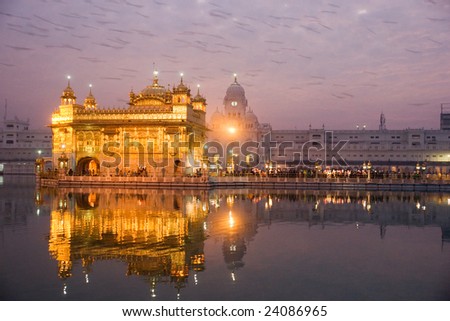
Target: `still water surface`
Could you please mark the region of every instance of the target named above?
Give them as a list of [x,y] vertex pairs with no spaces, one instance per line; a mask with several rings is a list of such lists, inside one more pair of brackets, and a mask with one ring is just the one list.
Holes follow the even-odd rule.
[[70,189],[36,189],[33,178],[5,176],[0,179],[0,299],[5,300],[399,300],[450,300],[450,194],[392,192],[229,190],[195,191],[180,190]]

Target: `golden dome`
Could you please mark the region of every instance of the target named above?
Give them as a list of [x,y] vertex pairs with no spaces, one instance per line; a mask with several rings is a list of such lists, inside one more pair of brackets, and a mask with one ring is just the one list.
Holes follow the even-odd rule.
[[158,80],[158,72],[155,70],[153,73],[153,84],[150,86],[148,86],[142,90],[140,94],[145,97],[149,97],[154,96],[164,97],[166,92],[166,90],[164,86],[159,85]]

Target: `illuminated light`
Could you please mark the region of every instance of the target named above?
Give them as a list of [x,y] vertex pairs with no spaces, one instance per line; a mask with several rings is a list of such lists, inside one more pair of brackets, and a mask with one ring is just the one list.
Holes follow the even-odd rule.
[[425,211],[426,210],[426,206],[424,206],[426,205],[422,206],[422,210]]
[[229,211],[229,227],[232,228],[234,227],[235,221],[234,219],[231,211]]
[[314,210],[317,211],[318,210],[319,202],[320,201],[317,201],[314,206]]
[[447,203],[450,207],[450,198],[447,199]]
[[269,207],[272,207],[273,203],[272,198],[269,198],[268,203]]
[[36,215],[39,216],[40,215],[40,211],[39,207],[36,211]]
[[89,276],[87,273],[85,276],[85,282],[88,283],[89,283]]
[[367,204],[367,208],[366,206],[367,211],[370,211],[371,209],[371,204]]
[[194,274],[194,284],[197,285],[198,285],[198,279],[197,274]]
[[416,208],[419,209],[420,209],[421,205],[418,201],[416,204]]
[[234,134],[236,132],[236,128],[234,127],[229,127],[228,130],[230,134]]
[[359,229],[359,224],[360,223],[356,222],[356,228]]
[[67,79],[70,80],[71,78],[70,74],[69,76],[68,74]]
[[231,278],[234,283],[236,281],[236,277],[234,272],[231,272]]
[[206,230],[207,230],[207,224],[205,221],[203,224],[203,229]]
[[66,295],[67,295],[67,285],[64,285],[63,290],[63,294]]

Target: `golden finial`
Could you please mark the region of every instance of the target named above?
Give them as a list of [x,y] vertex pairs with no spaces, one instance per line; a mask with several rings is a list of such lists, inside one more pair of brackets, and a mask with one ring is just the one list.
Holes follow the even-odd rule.
[[153,84],[154,86],[158,86],[158,72],[155,68],[155,64],[153,63],[154,70],[153,73]]

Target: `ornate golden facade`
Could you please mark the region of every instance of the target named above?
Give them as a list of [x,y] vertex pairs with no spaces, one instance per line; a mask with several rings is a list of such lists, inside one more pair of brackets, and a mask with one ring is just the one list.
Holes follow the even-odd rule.
[[194,97],[181,76],[180,83],[171,89],[160,85],[156,70],[153,74],[153,83],[147,86],[139,93],[130,92],[128,107],[111,109],[99,108],[91,89],[82,106],[77,103],[77,99],[69,81],[62,94],[59,108],[52,114],[53,150],[53,161],[59,168],[76,174],[105,175],[131,175],[144,168],[147,176],[166,176],[191,174],[202,168],[202,147],[205,141],[206,133],[205,115],[206,111],[206,100],[198,91]]

